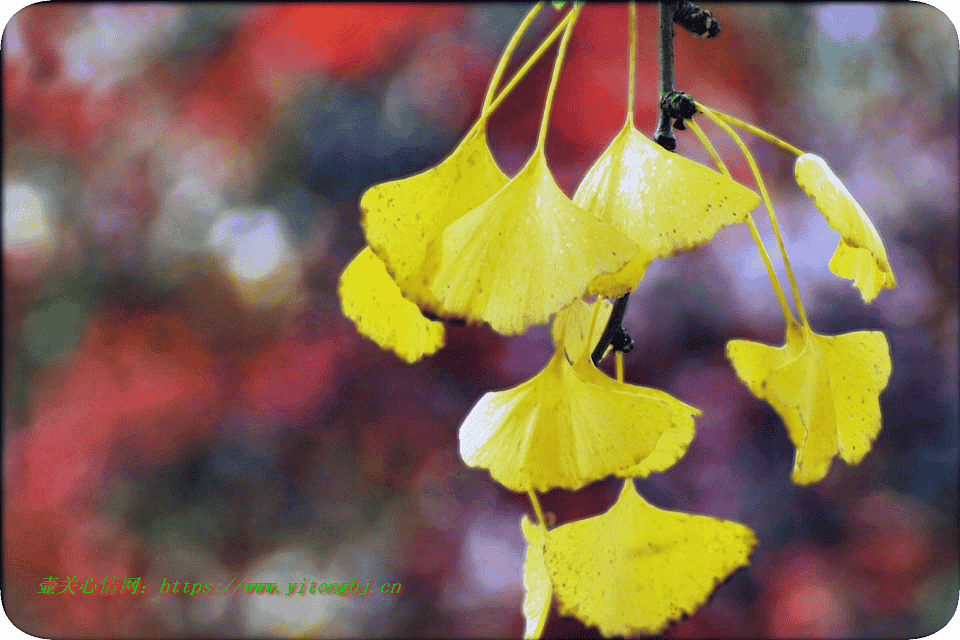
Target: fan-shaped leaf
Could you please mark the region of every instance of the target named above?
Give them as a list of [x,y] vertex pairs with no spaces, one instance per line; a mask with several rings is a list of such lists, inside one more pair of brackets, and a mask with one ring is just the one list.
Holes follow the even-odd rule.
[[655,449],[662,433],[672,425],[673,406],[653,397],[615,391],[581,380],[562,352],[557,351],[543,370],[530,380],[509,390],[485,394],[471,410],[460,428],[460,455],[468,466],[489,469],[494,480],[515,492],[544,491],[559,487],[573,490],[637,464]]
[[413,362],[438,350],[444,345],[445,333],[444,324],[426,319],[416,305],[405,299],[380,260],[367,246],[354,258],[341,275],[338,290],[344,314],[356,325],[360,333],[375,341],[382,347],[391,350],[408,362]]
[[584,177],[573,199],[576,204],[622,232],[639,245],[639,252],[623,269],[614,274],[600,276],[590,285],[590,294],[603,289],[609,297],[616,297],[634,289],[652,260],[694,248],[706,242],[723,226],[743,221],[761,200],[757,194],[727,177],[675,153],[669,152],[650,140],[628,122]]
[[450,225],[428,249],[427,261],[438,266],[430,288],[447,313],[489,323],[495,331],[507,335],[523,334],[530,326],[547,323],[551,316],[584,294],[589,282],[599,274],[617,271],[636,254],[636,245],[609,225],[597,220],[573,204],[557,186],[541,151],[537,151],[515,178],[494,196]]
[[861,207],[823,159],[813,154],[806,153],[798,157],[795,166],[795,179],[824,215],[829,225],[841,234],[841,241],[829,265],[831,272],[840,277],[853,280],[866,303],[872,302],[882,288],[893,288],[897,285],[883,243],[876,229]]
[[406,297],[415,303],[441,311],[425,283],[432,274],[424,271],[424,259],[428,243],[448,225],[487,200],[508,182],[509,178],[500,170],[487,145],[485,125],[481,126],[470,135],[439,165],[410,177],[373,186],[361,197],[362,224],[368,242],[376,254],[380,257]]
[[887,384],[891,371],[889,348],[884,334],[876,331],[862,331],[833,336],[818,335],[805,326],[792,323],[787,327],[785,346],[777,347],[741,340],[732,340],[727,347],[727,356],[740,378],[757,398],[766,399],[783,419],[790,437],[797,449],[792,479],[796,484],[808,484],[819,481],[827,474],[833,457],[838,454],[849,464],[857,464],[870,448],[881,427],[881,415],[878,396]]
[[615,505],[604,514],[563,525],[546,533],[545,559],[561,614],[575,616],[588,625],[597,627],[606,636],[659,633],[672,621],[692,612],[702,605],[718,584],[738,568],[748,564],[748,557],[757,542],[753,532],[741,524],[709,517],[662,510],[647,503],[635,490],[633,481],[627,480]]
[[544,529],[531,522],[525,514],[521,520],[521,529],[527,545],[523,568],[524,599],[522,609],[525,620],[524,638],[539,638],[542,634],[552,603],[552,587],[544,560],[544,543],[545,533]]

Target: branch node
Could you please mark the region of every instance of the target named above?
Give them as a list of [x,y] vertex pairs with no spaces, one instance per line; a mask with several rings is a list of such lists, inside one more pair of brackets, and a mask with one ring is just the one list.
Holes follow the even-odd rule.
[[677,141],[671,130],[671,132],[666,134],[658,133],[655,142],[667,151],[675,151],[677,145]]
[[679,5],[672,20],[678,25],[700,37],[709,38],[716,37],[720,32],[720,24],[710,11],[693,4],[687,0],[683,0]]
[[671,91],[663,95],[660,102],[660,107],[668,117],[676,119],[689,119],[698,113],[696,103],[692,95],[679,91]]
[[615,351],[619,351],[623,353],[628,353],[634,349],[634,343],[632,338],[625,328],[619,326],[614,334],[610,344]]

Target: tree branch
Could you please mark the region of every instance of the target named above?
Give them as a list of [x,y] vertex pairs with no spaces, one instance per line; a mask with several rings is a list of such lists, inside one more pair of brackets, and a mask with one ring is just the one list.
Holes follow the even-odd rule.
[[[677,2],[673,0],[661,0],[659,7],[659,46],[660,82],[660,99],[674,91],[675,80],[674,61],[674,19],[677,9]],[[661,109],[658,129],[655,134],[654,139],[660,146],[669,151],[674,151],[676,147],[676,141],[669,116]]]

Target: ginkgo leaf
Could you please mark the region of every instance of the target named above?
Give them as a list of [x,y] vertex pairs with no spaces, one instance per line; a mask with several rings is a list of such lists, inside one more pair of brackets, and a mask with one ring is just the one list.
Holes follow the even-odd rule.
[[629,393],[637,397],[663,402],[670,407],[669,424],[651,425],[652,416],[642,416],[646,424],[661,433],[654,449],[636,465],[616,472],[619,477],[647,477],[650,473],[663,471],[674,465],[685,453],[695,434],[694,417],[701,415],[701,411],[678,400],[664,391],[652,388],[622,383],[607,376],[593,365],[587,353],[574,363],[574,369],[580,379],[591,383],[613,392]]
[[537,150],[522,170],[497,194],[447,227],[428,249],[428,260],[436,261],[436,275],[429,286],[447,313],[473,320],[485,321],[497,332],[507,335],[521,334],[531,326],[548,322],[549,317],[583,295],[588,283],[599,274],[616,271],[636,254],[636,245],[608,224],[599,221],[572,203],[557,186],[541,150]]
[[613,305],[607,300],[600,298],[594,303],[590,304],[581,299],[575,301],[556,315],[551,326],[551,335],[556,348],[565,350],[571,362],[576,362],[588,349],[592,350],[594,345],[588,343],[589,336],[596,306],[600,306],[596,318],[596,325],[594,329],[594,343],[598,340],[609,319]]
[[886,386],[891,373],[889,347],[883,332],[863,331],[831,336],[818,335],[806,326],[793,322],[788,325],[784,347],[778,347],[742,340],[732,340],[727,347],[727,356],[739,377],[755,396],[768,401],[781,417],[797,450],[792,478],[796,484],[809,484],[821,480],[827,473],[833,458],[837,454],[849,464],[857,464],[869,450],[881,427],[879,394]]
[[376,254],[380,257],[406,297],[417,304],[437,308],[436,301],[424,284],[431,274],[423,272],[426,246],[444,228],[464,214],[483,203],[504,186],[510,180],[499,168],[488,148],[484,123],[461,142],[451,154],[437,166],[410,177],[373,186],[364,193],[360,201],[361,221],[368,242]]
[[[630,478],[635,477],[639,478],[648,477],[651,473],[665,471],[678,462],[684,455],[695,434],[694,418],[687,412],[679,409],[675,409],[671,427],[662,434],[653,452],[636,465],[616,474],[621,477]],[[682,404],[675,400],[671,398],[675,403]]]
[[[623,477],[647,477],[650,473],[663,471],[674,465],[685,453],[695,434],[694,417],[702,414],[699,410],[680,401],[663,391],[619,382],[607,376],[593,365],[590,355],[610,315],[612,304],[600,298],[593,306],[580,299],[556,315],[551,330],[554,344],[557,349],[564,347],[577,375],[581,380],[595,384],[611,391],[631,393],[640,397],[663,401],[671,407],[671,424],[656,427],[662,432],[654,450],[636,465],[617,472],[616,475]],[[594,309],[597,304],[601,304],[591,342],[587,343]]]
[[343,312],[357,327],[359,332],[411,363],[438,350],[444,345],[445,333],[443,324],[425,318],[416,305],[405,299],[380,260],[369,247],[365,247],[348,265],[341,275],[338,290]]
[[562,525],[546,533],[545,562],[551,578],[560,614],[575,616],[587,625],[597,627],[604,636],[660,633],[670,622],[694,611],[703,604],[718,584],[738,568],[748,564],[748,558],[757,540],[749,527],[730,521],[658,509],[645,501],[636,491],[632,480],[627,480],[616,503],[601,515]]
[[615,391],[581,380],[561,351],[557,351],[543,370],[530,380],[506,391],[486,393],[468,414],[460,428],[459,437],[460,456],[468,466],[488,469],[494,480],[512,491],[523,492],[531,489],[543,492],[557,487],[574,490],[636,464],[653,451],[663,431],[672,426],[672,405],[656,398]]
[[618,298],[634,290],[643,278],[650,261],[636,258],[629,262],[621,269],[614,273],[598,275],[588,286],[587,293],[593,295],[603,291],[606,297]]
[[798,157],[795,166],[795,177],[798,184],[814,202],[816,207],[825,217],[829,225],[841,234],[841,241],[829,265],[831,272],[842,278],[853,280],[866,303],[872,302],[882,288],[893,288],[897,285],[883,243],[876,229],[861,207],[823,159],[811,153],[806,153]]
[[575,203],[622,232],[638,244],[639,252],[619,273],[599,276],[590,286],[589,294],[601,289],[609,292],[607,297],[616,297],[634,289],[651,262],[706,243],[722,226],[745,221],[747,214],[761,202],[759,195],[725,176],[675,153],[668,152],[642,134],[628,121],[583,179],[572,199]]
[[525,514],[521,520],[521,529],[527,545],[523,568],[523,576],[524,596],[522,610],[525,620],[524,638],[540,639],[552,604],[552,587],[544,560],[544,548],[545,530],[532,522]]

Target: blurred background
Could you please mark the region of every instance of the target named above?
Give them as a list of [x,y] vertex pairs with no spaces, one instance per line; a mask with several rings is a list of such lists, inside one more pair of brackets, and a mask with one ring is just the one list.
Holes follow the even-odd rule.
[[[4,444],[3,605],[16,625],[37,636],[520,637],[522,516],[529,503],[459,461],[456,429],[479,395],[523,382],[544,366],[552,350],[545,327],[508,340],[483,327],[448,326],[446,348],[410,367],[361,336],[339,310],[338,274],[364,244],[357,202],[366,187],[426,169],[447,155],[476,117],[496,59],[529,5],[131,5],[84,3],[30,6],[17,14],[3,32],[3,440]],[[625,359],[628,382],[661,388],[703,411],[695,440],[676,467],[637,484],[644,497],[660,507],[737,520],[755,529],[760,542],[749,567],[736,573],[700,611],[667,631],[673,637],[921,637],[945,625],[957,606],[958,248],[958,36],[947,16],[920,2],[861,5],[717,5],[721,37],[707,41],[677,30],[677,88],[824,157],[868,212],[884,240],[899,286],[865,307],[857,290],[826,268],[839,239],[792,180],[793,157],[745,135],[768,181],[812,324],[821,334],[880,328],[892,346],[893,374],[881,400],[884,426],[872,452],[855,468],[836,460],[826,480],[805,488],[789,482],[794,450],[777,415],[739,383],[724,357],[724,344],[735,337],[782,344],[784,320],[746,227],[725,228],[707,247],[653,265],[631,300],[626,322],[637,346]],[[559,183],[569,195],[626,116],[627,5],[587,6],[574,32],[551,121],[546,153]],[[160,595],[161,581],[228,582],[234,580],[402,582],[403,596],[370,598]],[[517,172],[532,150],[551,63],[549,55],[491,120],[490,145],[505,172]],[[641,5],[637,125],[650,134],[656,128],[656,5]],[[121,597],[38,595],[39,581],[48,578],[143,578],[147,594]],[[576,493],[553,491],[542,500],[561,523],[603,512],[615,499],[620,482],[604,480]],[[754,185],[734,146],[704,122],[737,178]],[[554,611],[546,637],[600,637]],[[550,7],[540,15],[517,55],[525,57],[559,18]],[[691,132],[680,132],[678,151],[703,163],[709,160]],[[755,215],[771,250],[774,246],[764,212]]]

